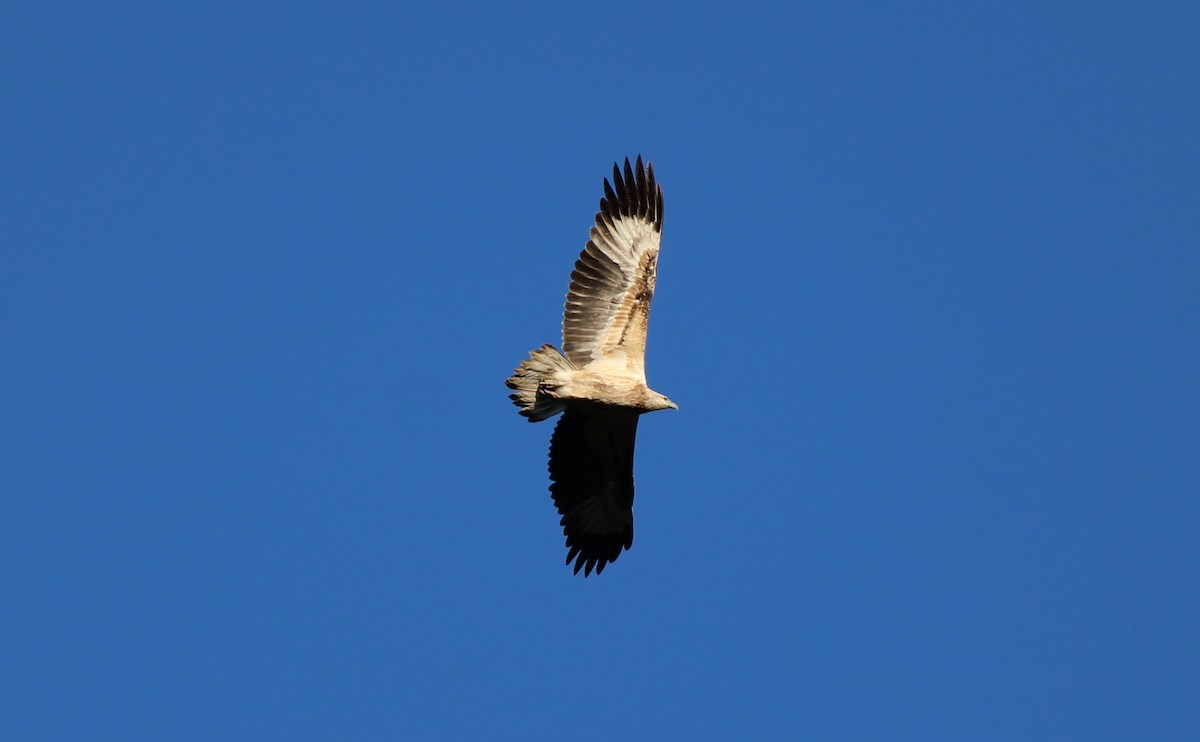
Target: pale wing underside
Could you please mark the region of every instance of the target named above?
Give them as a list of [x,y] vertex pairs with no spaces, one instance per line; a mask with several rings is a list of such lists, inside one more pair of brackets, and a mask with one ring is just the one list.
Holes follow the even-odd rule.
[[566,355],[577,367],[631,374],[644,381],[644,359],[649,313],[655,286],[662,225],[663,205],[661,190],[655,180],[652,165],[644,168],[640,155],[634,168],[626,158],[623,172],[614,164],[612,185],[604,181],[605,193],[587,244],[575,265],[566,301],[563,323],[563,348]]
[[584,569],[586,577],[594,569],[598,574],[624,550],[631,547],[633,539],[633,456],[638,418],[636,414],[588,408],[568,408],[557,423],[551,442],[549,461],[552,497],[559,513],[568,550],[567,563],[575,562],[574,572]]

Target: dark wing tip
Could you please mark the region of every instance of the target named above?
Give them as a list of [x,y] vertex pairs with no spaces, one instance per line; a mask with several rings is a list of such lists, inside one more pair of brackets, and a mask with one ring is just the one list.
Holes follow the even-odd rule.
[[611,217],[639,217],[653,224],[655,231],[662,232],[663,204],[661,187],[656,180],[652,164],[648,161],[643,162],[643,157],[639,154],[636,159],[636,164],[631,164],[629,158],[625,158],[623,170],[620,163],[614,163],[613,168],[612,185],[605,178],[604,183],[605,196],[600,203],[600,212]]
[[628,550],[632,543],[632,535],[624,536],[600,536],[568,533],[572,529],[564,524],[564,533],[568,550],[565,564],[570,565],[574,562],[573,573],[578,574],[582,568],[586,578],[594,570],[596,574],[600,574],[608,564],[615,561],[623,550]]

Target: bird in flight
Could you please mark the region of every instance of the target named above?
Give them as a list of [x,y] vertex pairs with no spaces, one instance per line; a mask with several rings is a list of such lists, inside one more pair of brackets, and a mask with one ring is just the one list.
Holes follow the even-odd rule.
[[562,326],[562,352],[547,343],[532,351],[507,380],[513,402],[530,422],[538,422],[562,413],[551,438],[549,457],[550,490],[566,539],[567,565],[574,561],[574,572],[599,573],[633,544],[633,467],[635,438],[639,415],[650,411],[679,408],[670,399],[646,386],[644,360],[650,307],[655,288],[664,202],[651,165],[638,157],[633,167],[626,157],[623,171],[614,163],[612,183],[604,179],[604,191],[590,236],[571,273]]

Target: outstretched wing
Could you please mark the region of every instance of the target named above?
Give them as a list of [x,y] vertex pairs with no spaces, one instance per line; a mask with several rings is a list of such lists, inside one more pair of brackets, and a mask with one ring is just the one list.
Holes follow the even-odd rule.
[[597,575],[625,549],[629,549],[633,541],[633,457],[638,416],[634,414],[576,407],[567,409],[558,422],[551,440],[549,463],[552,497],[558,511],[569,551],[566,562],[575,561],[574,572],[584,569],[585,577],[595,568]]
[[563,349],[568,358],[578,367],[594,366],[598,370],[631,374],[644,381],[644,356],[649,313],[655,286],[662,225],[663,199],[651,165],[644,166],[639,155],[634,169],[626,157],[623,175],[614,163],[612,186],[604,179],[605,192],[588,242],[575,265],[566,301],[563,324]]

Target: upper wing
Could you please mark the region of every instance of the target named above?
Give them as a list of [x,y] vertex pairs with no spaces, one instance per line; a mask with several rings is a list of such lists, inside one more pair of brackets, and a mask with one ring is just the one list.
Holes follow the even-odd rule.
[[550,490],[561,520],[568,550],[566,563],[575,560],[574,573],[584,568],[586,578],[594,568],[598,575],[609,562],[615,561],[623,549],[629,549],[633,540],[633,456],[638,416],[634,414],[569,407],[557,423],[550,445],[549,469],[552,482]]
[[655,286],[662,225],[663,199],[651,165],[644,168],[640,155],[633,169],[626,157],[623,176],[616,163],[613,170],[613,186],[605,179],[605,193],[587,244],[575,265],[566,301],[563,325],[563,350],[576,367],[611,365],[611,370],[632,373],[644,380],[644,356],[649,313]]

